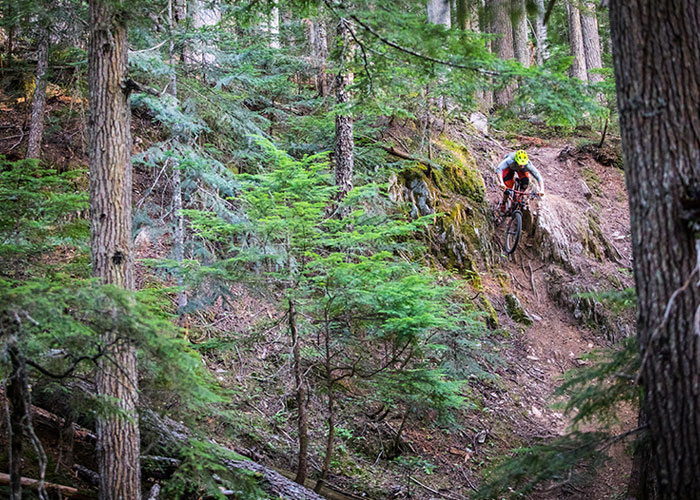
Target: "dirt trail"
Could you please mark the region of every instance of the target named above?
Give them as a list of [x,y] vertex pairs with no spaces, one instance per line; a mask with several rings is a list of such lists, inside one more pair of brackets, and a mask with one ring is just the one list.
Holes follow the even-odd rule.
[[[531,327],[523,327],[520,338],[522,359],[516,361],[524,370],[518,377],[514,390],[520,392],[530,420],[537,425],[534,437],[551,436],[565,433],[569,423],[563,415],[551,409],[551,396],[565,371],[586,363],[581,357],[595,349],[609,345],[609,341],[596,332],[582,326],[572,313],[554,301],[549,292],[546,276],[555,264],[540,259],[533,238],[525,237],[512,257],[501,256],[501,264],[510,279],[510,286],[534,321]],[[620,252],[619,263],[605,259],[601,261],[577,248],[573,249],[571,261],[578,270],[571,279],[593,288],[602,290],[610,287],[609,274],[621,275],[620,283],[631,287],[631,276],[626,269],[631,266],[630,253],[629,219],[623,172],[617,169],[603,166],[589,158],[567,157],[561,147],[529,148],[530,157],[545,179],[546,199],[541,202],[554,212],[586,214],[593,211],[597,216],[603,233]],[[582,490],[557,488],[551,491],[541,492],[532,497],[539,499],[569,498],[604,499],[622,493],[625,483],[624,478],[629,470],[629,459],[620,447],[611,450],[611,460],[590,486]],[[633,427],[636,415],[629,409],[624,415],[622,425]],[[491,187],[487,196],[492,203],[500,197],[500,190]],[[503,225],[496,229],[497,233],[505,231]],[[588,198],[585,193],[588,188],[592,192]],[[572,241],[578,235],[568,234]],[[491,282],[492,288],[500,286]]]

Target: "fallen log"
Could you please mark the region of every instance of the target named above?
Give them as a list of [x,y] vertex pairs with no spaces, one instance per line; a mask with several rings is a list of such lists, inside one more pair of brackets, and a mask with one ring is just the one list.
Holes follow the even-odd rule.
[[[44,488],[48,491],[60,492],[60,494],[69,498],[91,498],[89,497],[85,497],[79,493],[78,489],[68,486],[51,483],[44,481]],[[35,489],[39,488],[40,480],[22,477],[20,482],[23,487]],[[0,485],[10,485],[10,475],[5,473],[0,473]]]

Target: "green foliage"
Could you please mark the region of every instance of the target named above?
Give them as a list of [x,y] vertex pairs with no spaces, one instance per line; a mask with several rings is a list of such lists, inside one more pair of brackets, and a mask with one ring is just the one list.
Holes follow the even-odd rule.
[[[67,259],[55,258],[63,253],[70,253],[72,259],[76,257],[75,252],[84,253],[89,229],[88,221],[79,216],[79,212],[87,208],[87,196],[83,184],[84,171],[74,170],[60,174],[53,170],[40,165],[36,160],[25,160],[10,162],[0,156],[0,276],[13,276],[17,279],[35,272],[46,272],[52,274],[65,270],[82,271],[74,266],[68,266]],[[41,258],[53,255],[54,258]],[[82,273],[88,268],[83,267]]]
[[628,310],[636,308],[637,302],[636,293],[636,289],[630,287],[623,290],[610,290],[599,292],[581,294],[581,298],[591,299],[599,301],[614,312],[619,313]]
[[228,450],[217,446],[210,442],[191,439],[183,443],[177,455],[181,457],[181,462],[176,471],[164,485],[163,493],[169,498],[178,499],[186,499],[206,493],[208,497],[223,500],[230,498],[230,493],[228,496],[223,494],[222,489],[233,491],[236,498],[243,500],[255,500],[267,497],[257,484],[256,475],[247,471],[226,466],[226,460],[241,460],[242,457],[234,455]]
[[[577,484],[586,479],[585,475],[603,463],[606,457],[600,448],[606,444],[607,435],[601,432],[577,432],[569,433],[550,442],[543,442],[515,450],[514,455],[490,471],[475,497],[479,499],[508,498],[521,498],[534,490],[537,485],[547,481],[554,481],[562,485],[568,483]],[[587,467],[575,468],[583,465]]]
[[576,425],[587,422],[596,421],[609,425],[617,421],[617,411],[621,403],[630,402],[635,405],[639,404],[642,392],[641,387],[635,384],[637,374],[641,368],[636,337],[628,337],[620,342],[615,348],[600,352],[594,352],[586,356],[591,365],[567,372],[564,383],[556,390],[555,395],[568,396],[563,406],[567,414],[573,415],[572,424]]
[[198,238],[205,238],[218,248],[218,259],[198,268],[189,268],[192,285],[203,284],[210,290],[211,280],[244,280],[278,301],[280,309],[286,310],[292,301],[298,313],[298,329],[306,347],[303,351],[309,362],[325,365],[325,376],[339,380],[350,377],[371,388],[379,401],[417,414],[432,410],[447,420],[465,404],[461,395],[462,383],[448,378],[446,374],[469,376],[479,370],[482,345],[477,340],[486,329],[476,313],[465,311],[454,287],[399,255],[419,255],[421,250],[412,235],[425,225],[425,220],[405,221],[400,214],[380,210],[376,199],[387,196],[378,187],[369,185],[354,189],[339,205],[335,200],[336,189],[331,183],[324,154],[296,160],[267,142],[261,141],[272,169],[266,173],[238,176],[245,219],[234,224],[211,212],[187,211],[192,232]]

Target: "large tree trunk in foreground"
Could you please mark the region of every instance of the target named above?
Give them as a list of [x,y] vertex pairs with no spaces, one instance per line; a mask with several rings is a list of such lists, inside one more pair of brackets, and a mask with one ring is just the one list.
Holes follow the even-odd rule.
[[528,68],[530,64],[530,54],[528,42],[528,33],[529,33],[526,9],[525,0],[512,0],[512,7],[514,54],[519,63]]
[[351,97],[349,89],[353,82],[353,74],[347,66],[352,59],[353,53],[353,47],[351,39],[349,20],[341,19],[337,26],[337,36],[340,52],[340,67],[336,85],[336,105],[337,109],[335,119],[335,147],[334,156],[336,184],[338,188],[338,198],[342,199],[353,188],[354,156],[353,117],[349,109],[351,102]]
[[41,150],[41,143],[43,135],[44,125],[44,116],[46,104],[47,70],[48,66],[49,32],[47,28],[41,27],[39,35],[37,57],[37,65],[35,90],[33,94],[29,136],[26,158],[39,158]]
[[568,17],[569,39],[571,53],[574,59],[570,68],[570,77],[577,78],[583,81],[587,81],[587,76],[581,24],[579,9],[573,2],[567,2],[566,8]]
[[[122,13],[115,12],[115,3],[92,0],[90,4],[90,39],[88,55],[89,107],[89,147],[92,274],[106,283],[129,289],[134,288],[131,203],[132,191],[130,112],[125,84],[128,53],[127,32]],[[116,330],[102,333],[102,342],[107,348],[97,370],[97,389],[100,396],[111,400],[118,408],[118,413],[97,418],[97,454],[100,479],[99,500],[140,500],[139,433],[136,409],[138,397],[136,355],[135,347]]]
[[602,64],[601,49],[595,3],[588,1],[585,6],[585,9],[580,12],[585,61],[588,80],[592,82],[599,82],[603,80],[602,74],[592,71],[602,68]]
[[[491,24],[491,32],[499,36],[492,41],[492,48],[494,53],[501,59],[507,60],[514,58],[512,27],[510,12],[511,5],[510,0],[489,0],[488,6],[491,10],[492,21]],[[514,85],[509,85],[494,91],[494,104],[500,106],[504,106],[510,103],[513,97]]]
[[692,500],[700,498],[700,395],[699,315],[700,293],[698,289],[697,248],[700,226],[700,113],[700,11],[697,0],[611,0],[610,17],[620,118],[630,209],[636,288],[638,301],[637,324],[642,365],[642,381],[646,394],[645,405],[654,474],[660,498]]

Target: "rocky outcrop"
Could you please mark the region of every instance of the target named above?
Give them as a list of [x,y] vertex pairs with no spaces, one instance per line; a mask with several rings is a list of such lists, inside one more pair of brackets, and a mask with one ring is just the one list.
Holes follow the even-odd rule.
[[601,333],[608,342],[614,343],[634,333],[632,327],[634,319],[631,310],[622,314],[607,307],[598,298],[598,291],[572,278],[560,270],[552,267],[547,274],[547,287],[550,297],[557,303],[570,311],[579,323]]
[[429,231],[429,240],[434,256],[447,268],[474,274],[479,267],[479,260],[488,264],[493,262],[494,251],[489,207],[486,202],[484,182],[477,168],[474,158],[466,147],[443,137],[435,146],[439,148],[435,161],[418,162],[394,176],[390,181],[389,192],[394,200],[406,203],[411,217],[435,215],[435,220]]

